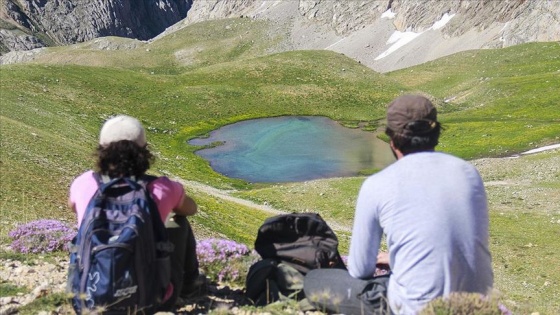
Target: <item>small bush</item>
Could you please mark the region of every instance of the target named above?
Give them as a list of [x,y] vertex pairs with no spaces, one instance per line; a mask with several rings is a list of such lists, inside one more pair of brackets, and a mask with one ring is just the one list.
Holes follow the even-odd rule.
[[68,302],[68,295],[65,293],[51,293],[40,297],[36,299],[30,303],[25,305],[18,309],[18,314],[72,314],[73,312]]
[[15,252],[24,253],[45,253],[63,250],[67,250],[67,245],[77,233],[77,229],[57,220],[49,219],[42,219],[19,225],[7,235],[13,239],[11,247]]
[[3,281],[1,282],[0,283],[0,297],[14,296],[18,294],[19,293],[27,293],[27,289],[22,287],[17,286]]
[[231,240],[211,238],[202,240],[197,243],[197,254],[200,266],[204,273],[212,280],[222,283],[227,283],[233,285],[244,286],[247,272],[250,265],[258,260],[258,255],[250,250],[247,246]]
[[511,315],[511,312],[502,304],[491,297],[489,297],[476,293],[456,292],[458,293],[452,293],[447,297],[440,297],[432,301],[421,311],[420,315],[468,315],[472,314],[487,315]]

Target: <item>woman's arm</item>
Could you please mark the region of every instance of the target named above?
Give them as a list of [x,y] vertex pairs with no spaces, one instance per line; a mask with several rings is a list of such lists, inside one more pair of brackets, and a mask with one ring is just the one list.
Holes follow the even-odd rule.
[[173,209],[173,212],[180,215],[187,216],[193,215],[197,213],[197,205],[195,201],[190,197],[185,194],[182,199],[182,200],[177,207]]

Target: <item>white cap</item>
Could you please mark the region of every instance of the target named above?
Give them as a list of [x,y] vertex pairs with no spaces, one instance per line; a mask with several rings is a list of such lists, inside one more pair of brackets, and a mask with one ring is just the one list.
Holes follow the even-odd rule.
[[141,123],[135,118],[124,115],[120,115],[107,120],[104,124],[100,132],[99,143],[100,145],[105,146],[117,141],[126,140],[134,142],[143,148],[147,143],[144,129]]

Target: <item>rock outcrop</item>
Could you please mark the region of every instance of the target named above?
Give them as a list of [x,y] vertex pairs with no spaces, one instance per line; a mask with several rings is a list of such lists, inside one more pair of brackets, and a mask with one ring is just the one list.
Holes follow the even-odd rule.
[[359,1],[308,0],[292,1],[255,1],[195,0],[185,20],[175,25],[172,29],[204,20],[243,16],[271,19],[288,27],[291,38],[287,46],[291,49],[328,49],[343,53],[381,72],[404,68],[457,52],[472,49],[505,47],[522,43],[560,41],[560,2],[547,0],[512,0],[504,1],[482,0],[381,0]]
[[46,46],[71,44],[105,36],[118,36],[146,40],[154,37],[170,26],[185,18],[191,5],[192,0],[42,0],[3,0],[0,5],[0,52],[4,53],[8,51],[19,50],[26,50]]
[[[445,26],[442,31],[447,36],[460,36],[472,30],[482,31],[498,24],[502,26],[500,34],[493,46],[506,46],[535,41],[560,41],[560,2],[548,0],[512,0],[504,1],[482,0],[423,0],[380,0],[358,1],[308,0],[286,1],[297,4],[299,15],[312,22],[324,25],[333,30],[339,35],[346,36],[376,22],[383,17],[383,13],[390,11],[396,14],[392,24],[397,31],[423,32],[429,29],[445,15],[454,16],[453,22]],[[274,14],[274,10],[284,9],[287,4],[281,1],[223,0],[194,0],[192,8],[183,24],[188,24],[205,20],[235,17],[242,15],[263,18]]]

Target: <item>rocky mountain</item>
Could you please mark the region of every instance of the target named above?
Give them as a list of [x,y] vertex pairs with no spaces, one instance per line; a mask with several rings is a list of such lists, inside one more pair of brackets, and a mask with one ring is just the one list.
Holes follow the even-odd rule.
[[104,36],[119,36],[146,40],[154,37],[170,26],[185,18],[191,5],[192,0],[1,0],[0,9],[0,51],[26,50],[45,46],[64,45],[85,41]]
[[195,1],[186,19],[173,26],[171,30],[204,20],[243,16],[259,19],[269,19],[288,30],[289,38],[286,49],[328,49],[342,53],[359,61],[375,70],[383,72],[411,66],[461,51],[473,49],[505,47],[522,43],[560,41],[560,1],[556,0],[385,0],[354,1],[340,0],[261,1],[241,0],[233,1],[217,0]]
[[273,24],[272,32],[283,35],[285,39],[278,47],[278,51],[306,49],[327,49],[342,53],[377,71],[384,72],[411,66],[461,51],[473,49],[505,47],[527,42],[560,42],[560,0],[311,0],[130,0],[3,0],[0,12],[0,47],[6,50],[24,50],[49,45],[64,45],[109,35],[156,40],[188,25],[207,20],[240,17],[270,20]]

